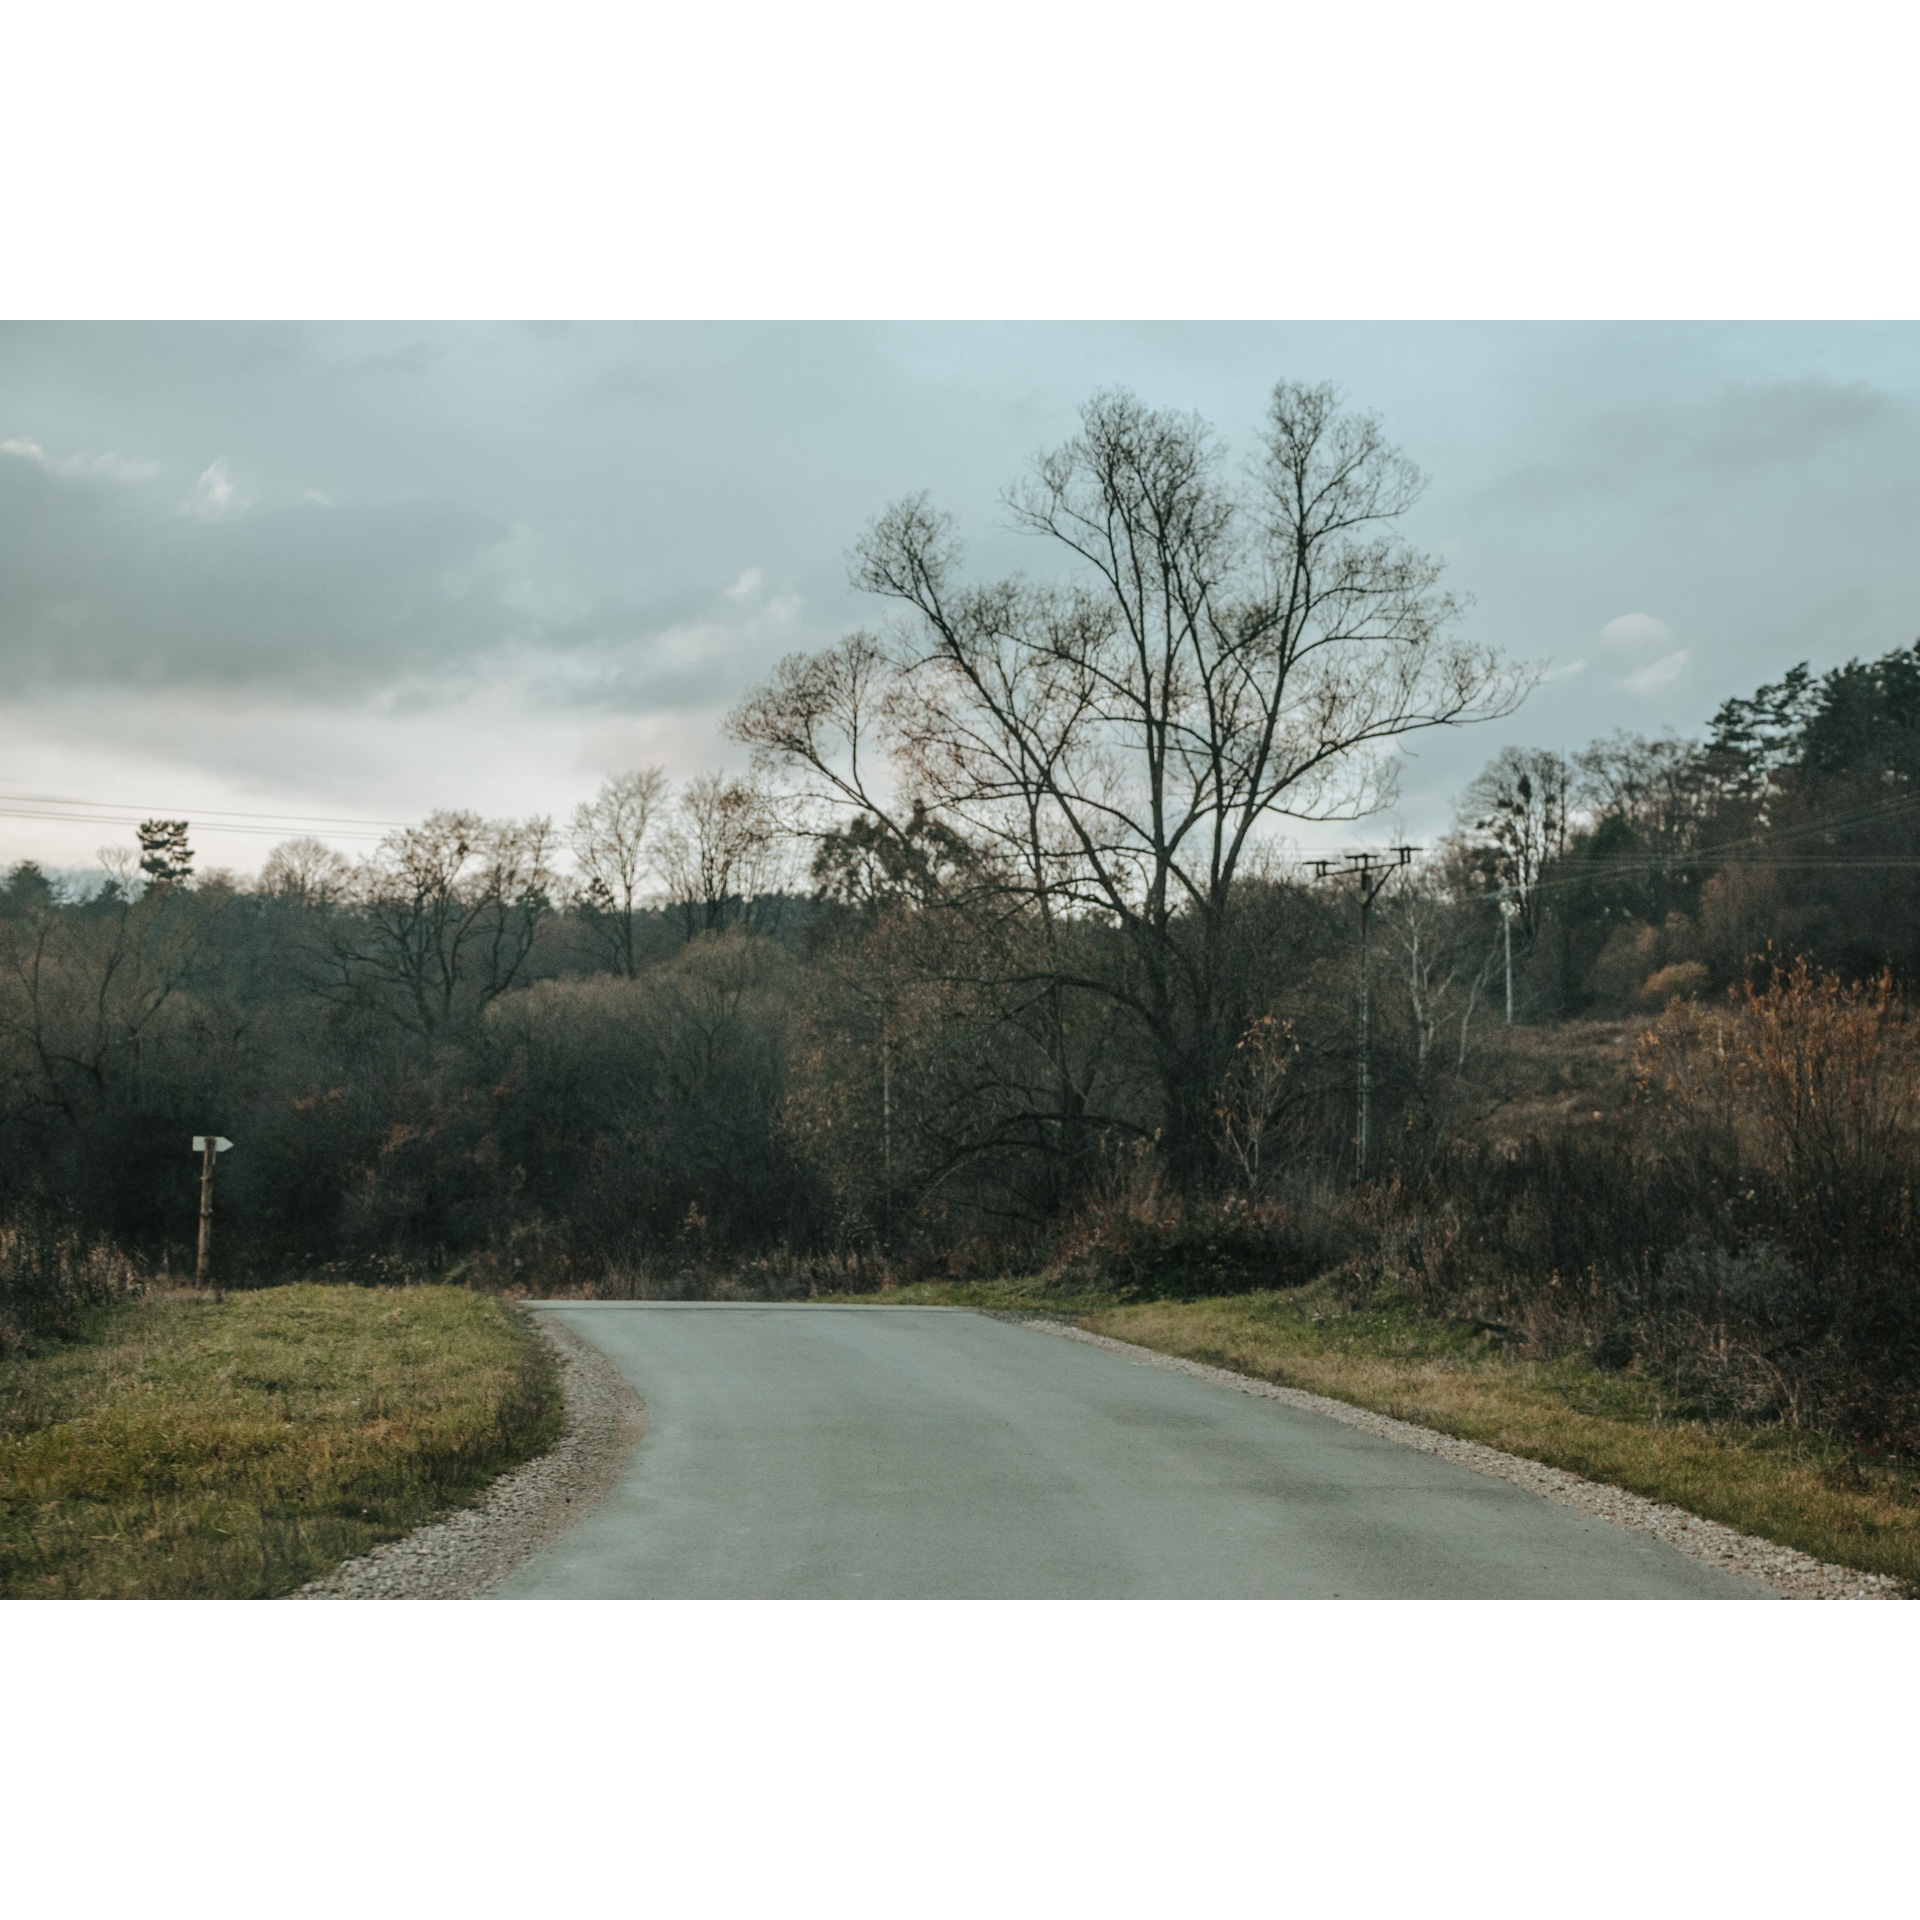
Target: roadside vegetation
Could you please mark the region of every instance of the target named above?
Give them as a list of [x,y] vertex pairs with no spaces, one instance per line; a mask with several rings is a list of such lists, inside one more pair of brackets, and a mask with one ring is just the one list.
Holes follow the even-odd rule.
[[447,1286],[401,1290],[295,1285],[213,1297],[181,1291],[80,1306],[61,1336],[33,1339],[0,1359],[0,1596],[140,1598],[275,1597],[470,1500],[499,1473],[546,1449],[558,1435],[561,1409],[553,1367],[521,1315],[498,1300]]
[[1733,1415],[1666,1379],[1598,1367],[1587,1353],[1515,1341],[1509,1329],[1424,1306],[1404,1293],[1380,1290],[1361,1300],[1334,1275],[1292,1288],[1207,1298],[1118,1301],[1039,1275],[907,1285],[886,1296],[903,1304],[936,1304],[1050,1318],[1123,1341],[1351,1404],[1614,1485],[1843,1566],[1895,1577],[1920,1594],[1920,1467],[1912,1458],[1861,1447],[1818,1425]]
[[1169,1191],[1145,1157],[1086,1206],[1049,1265],[1030,1276],[904,1288],[898,1298],[1047,1313],[1113,1337],[1333,1397],[1623,1487],[1828,1560],[1920,1585],[1920,1451],[1916,1442],[1912,1193],[1920,1067],[1912,1025],[1888,978],[1849,989],[1799,962],[1715,1005],[1675,1000],[1660,1017],[1516,1038],[1479,1119],[1422,1178],[1358,1186],[1269,1179],[1262,1193],[1196,1205]]
[[1352,1310],[1324,1283],[1292,1292],[1213,1301],[1144,1303],[1074,1316],[1090,1331],[1343,1401],[1615,1485],[1839,1565],[1894,1576],[1920,1592],[1920,1470],[1911,1461],[1876,1457],[1817,1428],[1715,1416],[1656,1378],[1602,1371],[1581,1355],[1523,1359],[1470,1319],[1443,1320],[1398,1301]]

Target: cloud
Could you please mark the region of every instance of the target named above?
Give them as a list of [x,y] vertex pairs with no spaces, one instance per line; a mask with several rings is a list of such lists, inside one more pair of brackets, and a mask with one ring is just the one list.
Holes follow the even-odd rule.
[[200,476],[193,495],[181,508],[182,512],[204,521],[228,519],[244,512],[249,502],[234,481],[224,456],[214,460]]
[[604,578],[604,555],[572,523],[509,519],[427,497],[368,502],[286,485],[254,494],[224,457],[207,466],[189,511],[156,490],[70,484],[32,452],[0,458],[0,680],[19,698],[41,702],[64,691],[153,698],[164,688],[192,697],[296,702],[320,710],[415,716],[510,703],[527,712],[704,716],[730,705],[784,653],[818,642],[795,592],[770,592],[758,567],[732,583],[664,595]]
[[1727,388],[1698,401],[1614,408],[1590,417],[1568,441],[1561,456],[1513,470],[1482,496],[1488,503],[1551,510],[1598,498],[1632,498],[1653,485],[1725,485],[1731,478],[1806,465],[1834,451],[1855,454],[1864,440],[1912,435],[1912,410],[1904,401],[1865,382],[1805,378]]
[[1643,695],[1653,693],[1674,683],[1685,672],[1690,658],[1687,648],[1673,648],[1674,631],[1664,620],[1644,612],[1630,612],[1608,621],[1599,631],[1599,641],[1617,653],[1643,656],[1658,649],[1665,649],[1658,657],[1624,675],[1619,684],[1632,692]]
[[447,358],[448,348],[444,342],[416,339],[393,348],[363,354],[348,363],[353,372],[378,375],[397,375],[410,378],[418,378],[435,370]]
[[59,461],[51,460],[39,443],[27,439],[13,438],[0,443],[0,452],[31,461],[50,474],[63,478],[98,479],[130,484],[149,479],[159,472],[158,464],[151,460],[135,459],[112,452],[70,455]]
[[1738,390],[1704,413],[1693,441],[1692,456],[1702,466],[1742,467],[1805,460],[1894,419],[1899,412],[1891,398],[1862,381],[1842,384],[1816,379],[1800,379]]
[[1623,684],[1632,691],[1643,694],[1656,691],[1671,684],[1685,671],[1689,658],[1688,650],[1679,649],[1627,676]]
[[538,631],[548,642],[556,642],[590,622],[596,606],[594,595],[575,578],[567,556],[551,536],[524,522],[512,525],[502,537],[474,555],[466,566],[449,572],[447,586],[458,597],[494,598],[501,607],[525,617],[524,631]]
[[601,778],[629,772],[651,764],[662,766],[677,779],[711,768],[718,759],[744,769],[746,754],[725,742],[720,730],[727,710],[723,704],[704,711],[621,714],[594,722],[583,729],[574,768]]
[[784,654],[808,643],[801,598],[794,594],[777,594],[759,605],[743,607],[722,595],[722,604],[664,625],[619,622],[604,634],[565,652],[516,650],[510,657],[530,697],[549,704],[566,703],[613,713],[687,714],[725,708],[742,695]]
[[1662,645],[1671,642],[1674,636],[1671,628],[1657,617],[1641,612],[1633,612],[1613,618],[1600,629],[1599,636],[1602,641],[1620,648],[1639,648]]
[[[404,675],[433,673],[539,630],[540,620],[501,603],[511,572],[490,556],[510,531],[492,516],[435,503],[401,502],[374,507],[286,500],[235,512],[221,482],[243,495],[229,472],[209,470],[204,511],[183,511],[152,490],[70,485],[30,458],[0,458],[0,676],[18,692],[74,687],[277,689],[332,706],[351,705]],[[449,589],[449,578],[465,574],[478,583],[465,597]]]

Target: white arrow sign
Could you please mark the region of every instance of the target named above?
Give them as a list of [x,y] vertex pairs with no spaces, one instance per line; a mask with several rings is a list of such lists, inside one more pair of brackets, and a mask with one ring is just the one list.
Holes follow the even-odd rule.
[[[219,1153],[229,1150],[234,1143],[224,1137],[214,1136],[212,1143],[214,1152]],[[203,1154],[208,1143],[206,1136],[194,1136],[192,1142],[192,1151]]]

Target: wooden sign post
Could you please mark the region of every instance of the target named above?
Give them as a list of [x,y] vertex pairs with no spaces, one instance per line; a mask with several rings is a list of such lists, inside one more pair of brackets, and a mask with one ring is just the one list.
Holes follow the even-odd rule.
[[229,1150],[233,1143],[222,1136],[193,1136],[192,1149],[202,1154],[200,1223],[196,1275],[196,1287],[205,1287],[208,1272],[212,1213],[212,1181],[216,1154]]

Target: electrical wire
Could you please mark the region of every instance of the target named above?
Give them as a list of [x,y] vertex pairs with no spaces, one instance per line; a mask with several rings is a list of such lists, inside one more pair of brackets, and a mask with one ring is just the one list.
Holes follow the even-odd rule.
[[[130,812],[123,815],[12,808],[0,803],[0,818],[93,825],[105,828],[122,827],[136,828],[154,817],[177,818],[181,816]],[[232,834],[283,839],[289,837],[289,827],[244,823],[231,823],[197,816],[192,822],[196,835]],[[356,831],[327,826],[319,829],[327,838],[373,843],[384,837],[380,832]]]
[[124,802],[98,802],[65,795],[38,793],[0,793],[0,818],[115,827],[138,827],[153,819],[189,818],[196,832],[204,835],[227,834],[284,838],[303,830],[335,839],[373,843],[381,839],[386,831],[405,827],[414,823],[361,817],[276,814],[222,808],[136,807]]

